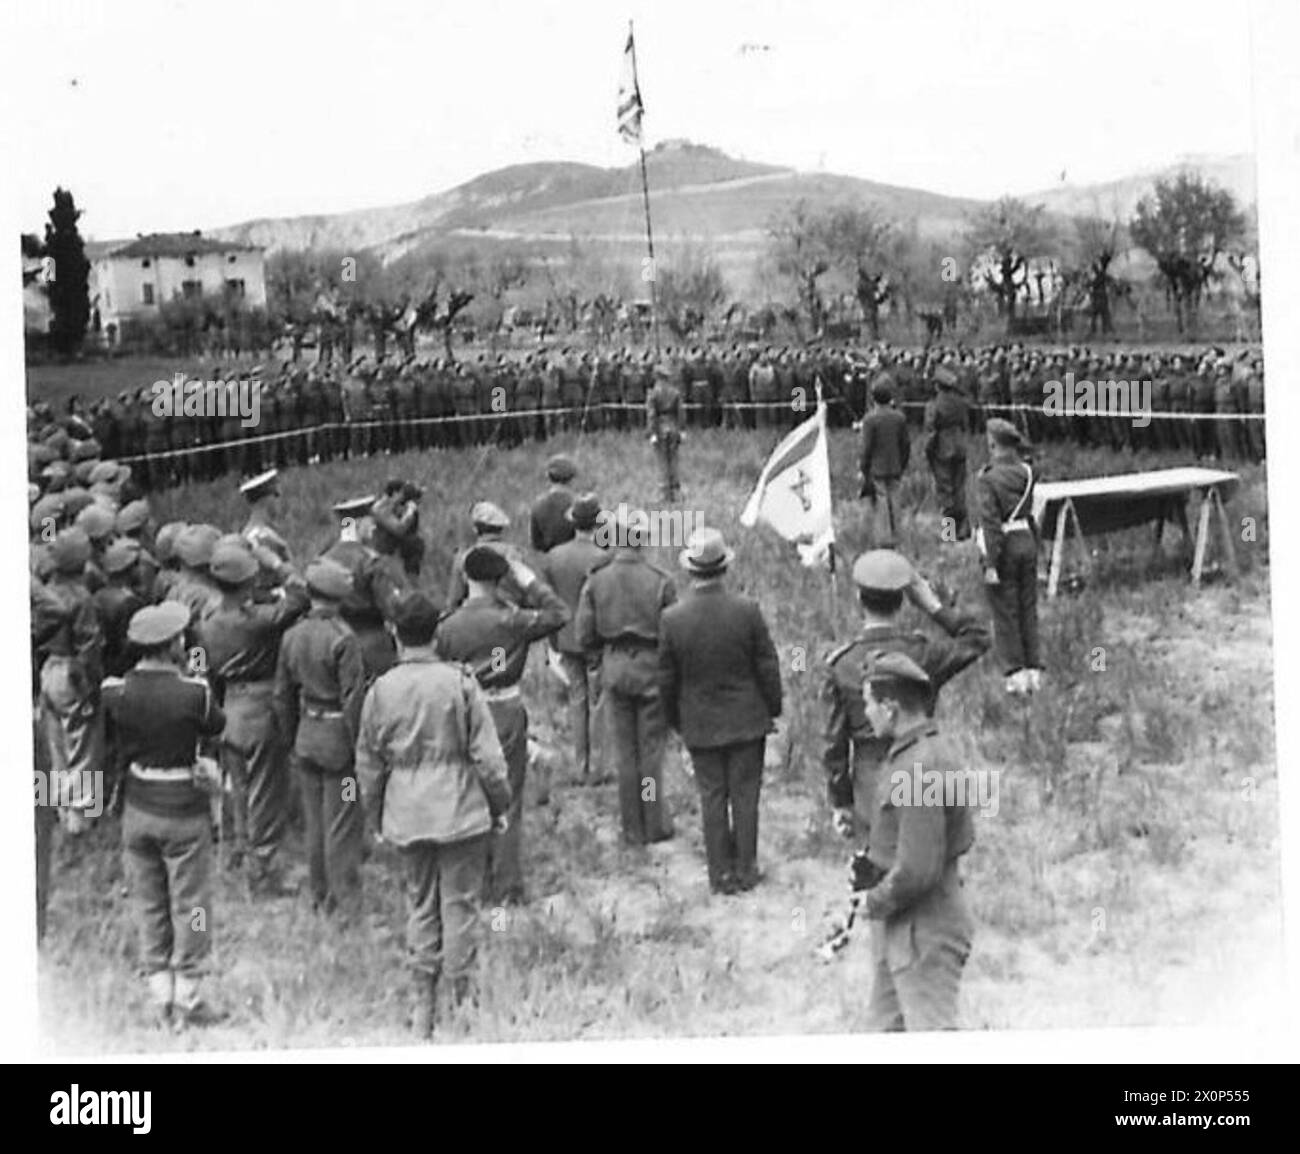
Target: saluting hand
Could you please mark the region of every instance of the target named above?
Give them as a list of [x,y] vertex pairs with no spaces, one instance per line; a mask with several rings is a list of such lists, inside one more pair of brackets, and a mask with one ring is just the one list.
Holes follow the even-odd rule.
[[832,824],[836,833],[845,838],[852,837],[854,830],[854,819],[853,810],[842,807],[834,809],[832,816]]

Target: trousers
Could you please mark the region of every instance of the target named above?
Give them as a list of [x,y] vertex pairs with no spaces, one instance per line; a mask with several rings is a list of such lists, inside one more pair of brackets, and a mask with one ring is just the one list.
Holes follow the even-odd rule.
[[329,911],[337,908],[348,916],[359,912],[361,892],[360,870],[364,843],[364,817],[357,783],[352,774],[327,771],[311,760],[295,755],[294,762],[303,802],[304,836],[308,866],[308,883],[314,905]]
[[1015,531],[1006,535],[1002,556],[997,567],[999,584],[985,586],[992,614],[996,649],[1007,674],[1022,668],[1041,669],[1037,606],[1037,540],[1031,532]]
[[486,881],[490,833],[452,842],[417,841],[402,848],[406,865],[407,951],[410,968],[435,978],[444,974],[454,980],[468,975],[477,954],[475,937],[479,916],[479,905]]
[[873,982],[868,1011],[868,1028],[874,1031],[921,1031],[954,1029],[961,976],[971,948],[974,928],[961,893],[961,883],[955,862],[949,864],[939,884],[914,907],[892,918],[871,922]]
[[709,881],[715,887],[730,879],[750,884],[757,880],[757,857],[759,802],[765,738],[706,749],[691,749],[690,754],[700,798]]
[[952,520],[957,540],[965,539],[969,534],[966,500],[966,459],[964,455],[950,458],[934,458],[930,463],[935,485],[936,498],[942,518]]
[[139,935],[141,968],[147,975],[170,969],[183,975],[197,975],[210,952],[212,908],[210,874],[212,833],[209,816],[177,817],[159,815],[141,809],[127,801],[123,813],[122,826],[124,869]]
[[576,771],[584,781],[590,776],[593,748],[598,762],[600,758],[599,739],[598,674],[589,667],[587,659],[583,654],[560,653],[560,662],[569,682],[565,690],[566,706],[574,753]]
[[878,477],[871,480],[868,487],[873,512],[872,543],[874,548],[891,548],[898,538],[898,528],[896,502],[899,485],[899,477]]
[[630,694],[606,687],[601,697],[610,755],[617,778],[622,830],[625,840],[635,844],[664,840],[672,835],[672,826],[662,789],[662,766],[667,738],[667,728],[658,694]]
[[287,824],[289,804],[289,775],[286,749],[273,709],[273,683],[269,681],[228,686],[224,706],[226,721],[219,749],[221,767],[232,783],[235,842],[239,850],[247,850],[263,866],[269,864],[279,847]]
[[521,700],[515,699],[489,700],[489,705],[506,762],[512,800],[506,812],[508,827],[504,834],[491,834],[488,849],[489,896],[494,902],[522,899],[524,888],[522,864],[522,815],[528,755],[527,745],[528,717]]

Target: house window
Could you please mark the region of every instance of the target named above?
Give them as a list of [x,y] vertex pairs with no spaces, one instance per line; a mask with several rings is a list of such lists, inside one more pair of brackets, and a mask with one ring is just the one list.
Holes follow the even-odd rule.
[[225,285],[227,296],[237,299],[243,299],[246,292],[245,279],[225,279]]
[[185,257],[185,266],[192,269],[195,265],[195,258],[193,254],[187,254]]
[[202,282],[197,280],[184,280],[181,285],[183,298],[187,300],[193,300],[201,298],[202,294]]
[[151,306],[155,303],[154,296],[154,285],[150,283],[142,284],[142,300],[144,305]]
[[228,263],[236,263],[237,259],[237,255],[233,253],[227,256]]
[[151,266],[151,262],[147,257],[141,261],[141,267],[144,269],[149,269]]

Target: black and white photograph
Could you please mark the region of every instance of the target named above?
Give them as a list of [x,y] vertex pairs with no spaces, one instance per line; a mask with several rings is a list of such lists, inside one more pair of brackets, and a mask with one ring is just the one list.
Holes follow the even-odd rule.
[[[309,4],[143,0],[132,4],[20,3],[8,10],[7,217],[22,266],[7,273],[6,510],[28,533],[6,566],[3,611],[27,629],[1,693],[14,760],[32,765],[34,821],[11,765],[6,980],[22,991],[40,1059],[333,1056],[534,1061],[532,1043],[563,1044],[578,1062],[635,1041],[687,1062],[729,1038],[783,1061],[781,1038],[892,1062],[897,1032],[927,1035],[941,1058],[970,1039],[1098,1037],[1097,1061],[1130,1061],[1125,1031],[1240,1033],[1211,1060],[1235,1061],[1286,1020],[1286,856],[1296,854],[1276,725],[1287,722],[1277,609],[1295,586],[1278,565],[1288,543],[1270,506],[1296,500],[1272,475],[1293,448],[1278,415],[1299,369],[1278,346],[1298,304],[1272,295],[1295,260],[1295,221],[1266,195],[1269,140],[1295,161],[1296,124],[1270,129],[1281,14],[1268,4],[858,2]],[[1233,1115],[1229,1099],[1179,1110]]]

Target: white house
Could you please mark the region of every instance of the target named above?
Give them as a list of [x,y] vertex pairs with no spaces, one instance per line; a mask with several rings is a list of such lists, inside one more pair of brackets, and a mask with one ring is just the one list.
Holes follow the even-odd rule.
[[123,321],[157,317],[161,305],[169,300],[207,298],[216,302],[228,297],[248,308],[265,308],[266,296],[263,249],[254,246],[206,238],[197,230],[191,233],[151,234],[114,246],[92,259],[89,290],[92,309],[97,309],[104,330],[113,324],[120,330]]

